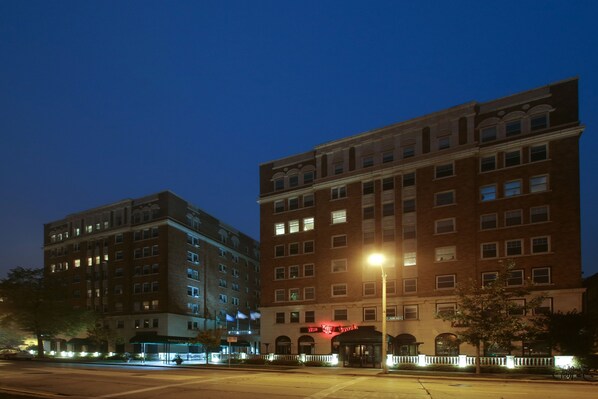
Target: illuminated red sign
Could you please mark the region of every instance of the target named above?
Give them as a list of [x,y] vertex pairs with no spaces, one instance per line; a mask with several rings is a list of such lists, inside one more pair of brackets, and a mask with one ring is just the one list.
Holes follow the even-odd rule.
[[321,332],[326,334],[341,333],[357,329],[358,328],[355,324],[348,326],[336,326],[325,324],[320,325],[322,326],[316,327],[304,327],[300,328],[300,333],[317,333]]

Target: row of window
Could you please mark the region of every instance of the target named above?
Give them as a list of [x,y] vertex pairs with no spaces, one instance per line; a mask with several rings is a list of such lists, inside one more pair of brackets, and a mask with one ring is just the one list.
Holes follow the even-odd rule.
[[480,128],[480,142],[483,143],[491,142],[504,137],[512,137],[523,133],[532,132],[544,129],[549,126],[549,121],[548,114],[544,113],[541,113],[521,119],[510,120],[502,123]]
[[[507,198],[522,195],[524,191],[522,179],[515,179],[504,182],[502,188],[502,197]],[[535,193],[547,191],[549,188],[549,180],[548,175],[537,175],[529,178],[529,183],[527,189],[527,193]],[[480,201],[484,202],[499,199],[498,184],[490,184],[480,187]]]
[[[303,287],[305,288],[274,289],[274,302],[301,301],[315,300],[315,287]],[[531,282],[535,285],[548,285],[552,283],[550,267],[540,267],[531,269]],[[441,290],[455,289],[457,282],[457,277],[454,273],[453,274],[437,275],[435,278],[435,290]],[[515,287],[523,285],[525,280],[525,274],[523,270],[514,270],[510,272],[507,285]],[[348,294],[348,284],[344,283],[338,283],[330,285],[330,297],[346,297]],[[416,278],[407,278],[402,280],[403,286],[403,294],[412,294],[417,293],[418,287]],[[364,282],[362,288],[362,296],[367,297],[376,295],[376,282]],[[482,275],[482,284],[488,284],[497,278],[497,272],[484,272]],[[389,280],[386,287],[387,295],[394,295],[397,293],[395,280]],[[285,268],[277,268],[275,276],[277,280],[284,279]],[[293,269],[289,268],[289,273],[300,273],[299,266],[293,266]]]
[[313,240],[309,240],[301,243],[298,242],[288,243],[288,251],[285,251],[287,248],[284,244],[276,245],[275,248],[275,257],[292,256],[300,254],[300,247],[303,249],[301,253],[306,254],[310,254],[315,252],[315,246]]
[[[548,159],[548,148],[547,144],[540,144],[538,145],[533,145],[528,148],[528,162],[532,163],[542,161]],[[522,150],[519,149],[502,152],[502,164],[504,168],[517,166],[522,164]],[[480,157],[480,163],[479,168],[480,172],[486,172],[496,170],[498,166],[498,158],[497,154],[492,154],[490,155],[484,155]]]
[[275,191],[284,190],[282,189],[297,187],[301,184],[312,184],[316,176],[315,170],[304,171],[301,175],[299,173],[288,175],[290,176],[274,178],[273,182]]

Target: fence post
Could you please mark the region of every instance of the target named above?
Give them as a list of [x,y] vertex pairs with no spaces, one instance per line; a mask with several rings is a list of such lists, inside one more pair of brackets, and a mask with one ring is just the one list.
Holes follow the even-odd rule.
[[423,367],[425,367],[427,365],[426,362],[426,355],[424,354],[419,354],[418,357],[418,366]]
[[515,367],[515,357],[512,355],[507,355],[506,358],[506,367],[510,369],[516,368]]

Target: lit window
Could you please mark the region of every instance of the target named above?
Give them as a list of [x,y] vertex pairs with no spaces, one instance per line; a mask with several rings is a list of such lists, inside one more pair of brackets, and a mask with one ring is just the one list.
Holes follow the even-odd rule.
[[496,185],[492,185],[484,186],[480,188],[480,200],[482,201],[486,201],[495,200],[496,198]]
[[334,273],[346,272],[347,270],[347,260],[345,259],[335,259],[331,261],[331,271]]
[[521,194],[521,181],[519,180],[515,180],[513,181],[509,181],[505,183],[504,184],[504,195],[505,197],[509,197],[519,195]]
[[445,247],[439,247],[435,249],[435,261],[440,262],[448,261],[452,261],[456,259],[456,247],[454,246],[449,246]]
[[285,224],[283,223],[276,223],[275,226],[275,234],[278,235],[284,235],[285,233]]
[[450,289],[455,288],[456,280],[456,276],[454,275],[443,275],[439,276],[436,276],[436,289]]
[[289,301],[296,301],[300,300],[300,290],[297,288],[292,288],[290,289],[289,290]]
[[313,217],[303,218],[303,231],[306,231],[313,230],[315,226]]
[[404,261],[404,266],[411,266],[416,265],[416,252],[405,252],[404,255],[403,259]]
[[299,220],[292,220],[288,222],[289,224],[289,233],[295,233],[299,232]]

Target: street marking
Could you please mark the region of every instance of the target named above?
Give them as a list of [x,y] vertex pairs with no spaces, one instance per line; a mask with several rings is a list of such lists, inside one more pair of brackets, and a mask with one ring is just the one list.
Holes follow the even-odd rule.
[[130,395],[146,392],[183,386],[204,383],[208,383],[218,381],[246,378],[248,376],[244,375],[243,376],[221,377],[212,378],[208,379],[198,379],[182,383],[170,384],[157,386],[122,392],[111,394],[99,396],[95,398],[111,398]]
[[324,398],[332,394],[349,386],[370,378],[371,377],[357,377],[359,378],[352,379],[346,382],[340,383],[328,388],[324,390],[311,395],[304,399],[315,399]]

